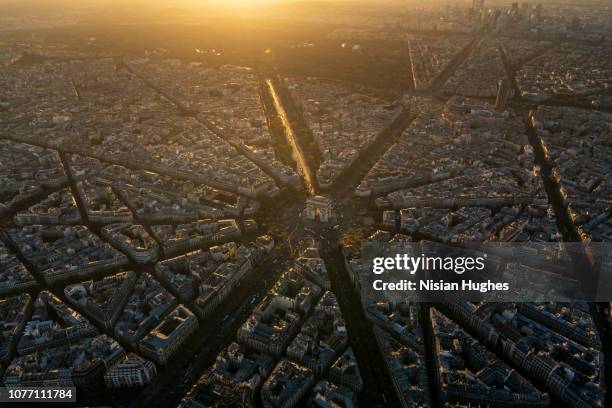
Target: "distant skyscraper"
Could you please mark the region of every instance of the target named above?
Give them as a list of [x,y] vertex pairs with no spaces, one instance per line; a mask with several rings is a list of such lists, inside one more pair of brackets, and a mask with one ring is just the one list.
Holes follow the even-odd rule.
[[537,20],[541,19],[542,15],[542,6],[543,5],[539,4],[535,7],[535,11],[534,13]]
[[482,13],[482,12],[484,9],[484,0],[473,0],[473,10],[477,13]]
[[507,101],[511,95],[511,91],[512,91],[510,82],[508,78],[504,77],[503,79],[499,81],[498,86],[498,91],[495,106],[496,109],[501,110],[505,109]]
[[529,16],[529,12],[530,8],[529,3],[524,2],[521,6],[521,13],[520,13],[522,18],[528,18]]
[[501,10],[497,9],[495,10],[494,10],[492,18],[492,28],[495,29],[497,28],[498,22],[499,19],[502,14]]
[[510,13],[512,17],[517,18],[519,15],[519,3],[517,2],[513,2],[511,8]]

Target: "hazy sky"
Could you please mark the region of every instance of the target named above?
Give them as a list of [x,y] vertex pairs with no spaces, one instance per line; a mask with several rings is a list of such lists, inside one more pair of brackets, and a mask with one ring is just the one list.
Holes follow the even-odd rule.
[[[2,7],[0,11],[0,17],[16,13],[32,13],[36,14],[44,12],[70,11],[106,7],[111,14],[114,8],[125,10],[129,9],[138,10],[154,10],[160,8],[164,9],[201,8],[205,9],[214,6],[229,9],[233,7],[256,7],[262,5],[290,3],[357,3],[380,6],[391,3],[397,6],[419,6],[429,4],[462,4],[467,5],[471,4],[471,0],[0,0]],[[532,0],[531,3],[540,3],[545,4],[549,3],[564,4],[573,3],[578,5],[595,4],[609,4],[611,0]],[[515,0],[484,0],[487,5],[509,5]]]
[[388,2],[399,3],[423,3],[427,2],[436,3],[468,3],[470,0],[0,0],[0,4],[10,4],[21,5],[32,4],[58,7],[73,7],[94,6],[118,4],[124,5],[128,3],[138,4],[152,6],[201,6],[209,4],[225,4],[232,3],[241,4],[281,3],[294,2],[341,2],[346,3],[351,2],[355,2],[377,4]]

